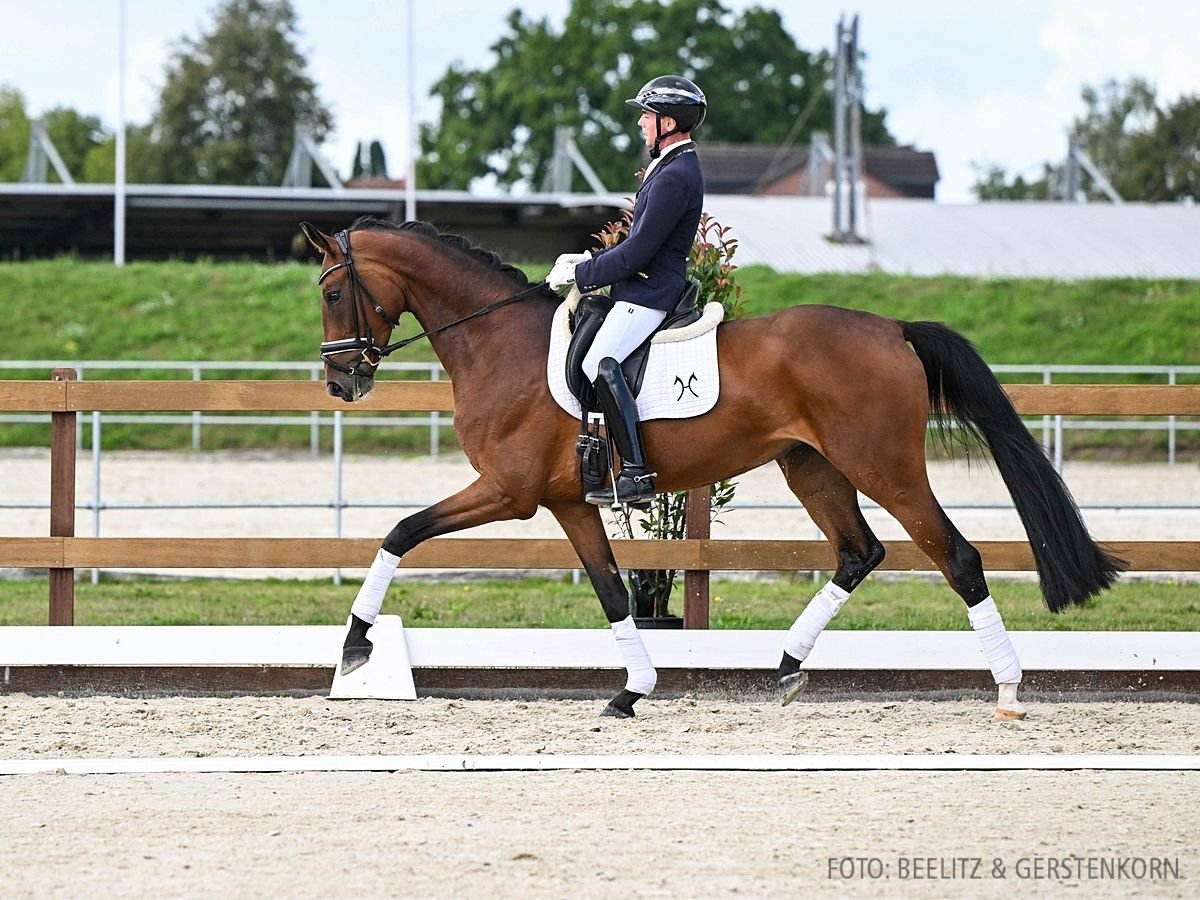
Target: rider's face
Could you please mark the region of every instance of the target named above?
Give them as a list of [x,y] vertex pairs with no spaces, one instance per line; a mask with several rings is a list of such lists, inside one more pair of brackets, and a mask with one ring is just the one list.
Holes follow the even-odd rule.
[[[644,141],[647,148],[652,148],[659,135],[657,114],[649,110],[643,110],[638,120],[638,125],[643,135]],[[672,117],[662,116],[662,131],[670,131],[676,126]]]

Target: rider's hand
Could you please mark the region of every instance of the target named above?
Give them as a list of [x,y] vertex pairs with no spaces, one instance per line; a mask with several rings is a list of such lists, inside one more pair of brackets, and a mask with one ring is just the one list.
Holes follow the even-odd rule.
[[575,279],[574,270],[579,263],[591,258],[591,252],[585,252],[581,254],[562,254],[557,259],[547,278],[547,283],[552,289],[556,290],[574,283]]

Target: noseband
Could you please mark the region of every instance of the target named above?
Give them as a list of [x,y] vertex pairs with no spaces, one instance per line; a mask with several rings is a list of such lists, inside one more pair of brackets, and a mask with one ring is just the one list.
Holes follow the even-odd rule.
[[[367,303],[383,321],[393,328],[398,327],[399,321],[384,310],[371,293],[357,272],[351,252],[349,233],[343,229],[334,235],[345,258],[323,270],[318,279],[318,286],[334,271],[345,267],[348,272],[355,331],[355,337],[323,342],[320,346],[321,359],[332,368],[354,378],[359,377],[358,366],[364,362],[373,369],[371,373],[360,373],[365,377],[370,377],[384,357],[412,343],[471,319],[478,317],[515,302],[541,289],[547,282],[541,281],[514,295],[486,306],[437,328],[424,331],[414,336],[381,347],[376,344],[367,317]],[[348,366],[333,359],[334,355],[353,352],[360,355]]]

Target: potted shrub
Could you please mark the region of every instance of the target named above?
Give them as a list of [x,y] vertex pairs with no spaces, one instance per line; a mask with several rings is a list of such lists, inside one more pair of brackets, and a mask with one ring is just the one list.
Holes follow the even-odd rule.
[[[719,302],[724,306],[726,321],[743,316],[742,288],[735,283],[733,259],[738,241],[728,235],[731,229],[705,213],[701,218],[689,258],[688,277],[700,282],[700,303]],[[668,605],[677,575],[676,570],[629,570],[629,579],[635,619],[640,627],[682,627],[682,617],[670,614]],[[648,511],[638,516],[636,522],[644,537],[656,539],[682,539],[685,532],[686,491],[657,495]],[[599,249],[608,249],[627,237],[632,215],[627,209],[618,220],[609,223],[595,235]],[[733,498],[736,485],[731,479],[711,486],[710,520],[716,522],[721,511]],[[634,518],[627,513],[617,516],[616,526],[619,537],[634,538]]]

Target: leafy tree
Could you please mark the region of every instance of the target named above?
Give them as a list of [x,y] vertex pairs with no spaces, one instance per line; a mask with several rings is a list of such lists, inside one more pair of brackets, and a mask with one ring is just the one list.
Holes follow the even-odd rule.
[[[83,114],[66,107],[55,107],[40,117],[48,136],[53,143],[69,173],[77,181],[100,180],[112,181],[111,176],[106,179],[88,179],[85,175],[87,157],[109,138],[98,117]],[[13,182],[20,180],[29,154],[29,145],[32,123],[26,109],[26,102],[20,90],[0,85],[0,181]],[[58,182],[58,177],[52,166],[48,172],[49,181]]]
[[972,188],[979,200],[1050,200],[1054,173],[1050,166],[1044,166],[1043,175],[1039,180],[1027,181],[1019,173],[1009,183],[1007,174],[1002,167],[993,165],[986,167],[976,166],[977,179]]
[[[86,161],[90,153],[110,138],[98,117],[81,114],[70,108],[58,107],[45,114],[42,118],[47,134],[58,151],[68,172],[78,181],[86,181]],[[52,169],[49,178],[58,180]],[[111,182],[111,177],[103,180]]]
[[[1068,134],[1078,142],[1123,199],[1134,201],[1158,202],[1197,199],[1200,192],[1200,95],[1186,96],[1165,109],[1159,107],[1153,86],[1138,77],[1121,84],[1111,80],[1099,88],[1085,86],[1080,92],[1086,108],[1083,116],[1075,120]],[[1045,163],[1041,179],[1027,182],[1019,174],[1010,181],[1002,167],[983,168],[972,189],[980,199],[1044,199],[1062,195],[1063,165]],[[1083,187],[1089,201],[1108,199],[1098,187],[1085,177]]]
[[369,148],[364,148],[361,141],[356,143],[355,152],[351,167],[350,182],[361,179],[388,178],[386,159],[382,144],[376,139],[370,143]]
[[[160,183],[162,178],[155,175],[159,170],[159,149],[153,143],[150,125],[126,125],[126,165],[127,181],[134,183]],[[85,159],[81,175],[77,175],[78,180],[94,183],[111,183],[115,181],[115,136],[109,136],[103,143],[91,149]]]
[[1118,189],[1123,195],[1155,202],[1189,200],[1200,201],[1200,94],[1183,97],[1160,114],[1150,130],[1136,136],[1127,168],[1123,170]]
[[[710,140],[761,143],[780,143],[797,123],[800,127],[793,140],[806,141],[813,130],[831,130],[832,99],[826,85],[830,70],[830,55],[801,50],[784,28],[778,12],[755,7],[735,15],[715,0],[573,0],[561,31],[544,18],[533,21],[514,9],[507,18],[508,31],[491,47],[496,59],[488,70],[452,65],[431,90],[443,103],[439,120],[421,127],[420,183],[438,188],[466,188],[474,178],[493,175],[501,185],[541,185],[551,160],[556,127],[574,128],[577,144],[606,185],[616,190],[628,185],[643,152],[634,123],[636,116],[623,102],[654,76],[673,72],[694,79],[705,91],[711,108],[700,133]],[[863,111],[863,137],[867,144],[894,144],[881,111]]]
[[388,173],[385,153],[381,141],[375,140],[371,142],[368,155],[372,177],[381,178],[389,178]]
[[30,124],[26,109],[25,99],[19,90],[5,85],[0,85],[0,182],[16,182],[20,179],[27,155],[30,135]]
[[305,125],[319,143],[333,127],[332,113],[318,100],[316,83],[306,74],[307,61],[297,46],[297,19],[290,0],[227,0],[216,11],[212,30],[196,39],[183,37],[168,63],[165,83],[151,124],[154,149],[151,171],[136,175],[140,179],[170,183],[198,183],[276,185],[282,180],[294,141],[294,126]]

